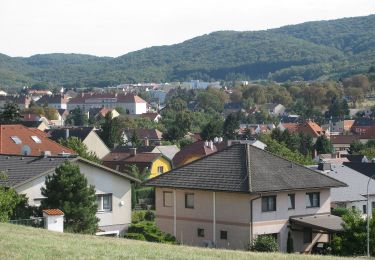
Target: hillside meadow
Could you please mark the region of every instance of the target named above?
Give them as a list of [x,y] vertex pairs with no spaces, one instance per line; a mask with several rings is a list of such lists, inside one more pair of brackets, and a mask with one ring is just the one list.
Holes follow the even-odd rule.
[[254,253],[242,251],[223,250],[161,244],[129,240],[120,238],[100,237],[85,235],[61,233],[57,233],[45,230],[8,224],[0,224],[0,259],[106,259],[210,259],[270,259],[274,260],[283,259],[339,259],[338,257],[328,256],[312,256],[293,254],[294,255],[274,253],[270,254],[262,253]]

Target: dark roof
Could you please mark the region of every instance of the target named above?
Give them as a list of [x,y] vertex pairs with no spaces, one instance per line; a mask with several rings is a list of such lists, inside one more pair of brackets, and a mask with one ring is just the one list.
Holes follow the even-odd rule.
[[316,215],[304,216],[298,216],[290,217],[290,222],[305,227],[309,227],[315,229],[322,230],[330,232],[336,232],[343,231],[343,226],[344,222],[340,217],[329,214],[320,214],[322,215],[314,214]]
[[[116,146],[118,147],[113,148],[111,152],[116,153],[130,153],[132,148],[131,146]],[[154,150],[156,146],[139,146],[141,147],[137,147],[137,153],[150,153]]]
[[374,120],[370,118],[360,118],[356,119],[353,125],[354,126],[371,126],[375,124]]
[[147,138],[151,140],[161,140],[162,138],[162,132],[156,129],[151,129],[140,128],[136,129],[125,129],[124,131],[128,138],[130,139],[133,135],[134,131],[135,132],[138,138],[141,139],[145,139]]
[[375,163],[371,163],[353,162],[344,162],[343,164],[348,167],[365,175],[369,177],[373,176],[375,173]]
[[57,142],[60,139],[64,139],[66,138],[67,130],[69,130],[69,137],[76,137],[80,139],[82,141],[84,141],[89,134],[93,131],[93,127],[70,127],[66,128],[62,128],[50,129],[46,131],[48,134],[49,138]]
[[363,158],[364,158],[364,155],[360,155],[346,154],[342,154],[341,157],[344,157],[348,159],[350,163],[351,162],[356,162],[361,163]]
[[0,185],[5,184],[8,186],[15,186],[23,183],[29,180],[37,177],[51,172],[62,163],[67,160],[74,161],[80,161],[116,174],[120,175],[133,181],[140,182],[135,178],[125,174],[87,160],[79,157],[71,158],[73,157],[46,157],[48,158],[33,156],[28,156],[8,155],[0,154],[0,171],[5,173],[7,176],[7,180],[5,181],[0,180]]
[[347,185],[334,179],[283,158],[247,144],[237,144],[181,167],[160,175],[145,182],[145,186],[151,186],[181,188],[251,193],[274,192],[274,191],[316,188],[343,187]]
[[21,121],[20,124],[29,128],[37,128],[44,122],[42,121]]
[[353,135],[331,135],[330,138],[331,143],[334,144],[352,144],[354,141],[359,140],[359,136]]

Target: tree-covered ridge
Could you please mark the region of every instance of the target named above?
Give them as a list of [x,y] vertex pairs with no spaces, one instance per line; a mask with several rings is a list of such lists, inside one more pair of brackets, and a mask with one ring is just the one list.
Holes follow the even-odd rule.
[[337,79],[355,74],[367,72],[371,66],[375,66],[375,14],[364,17],[347,18],[328,21],[309,22],[301,24],[286,26],[273,30],[240,32],[230,31],[220,31],[193,38],[178,44],[147,48],[114,58],[74,54],[52,54],[36,55],[26,58],[14,58],[0,54],[0,87],[30,85],[37,83],[47,83],[51,85],[60,85],[76,87],[85,86],[107,86],[121,83],[181,81],[193,79],[211,80],[258,79],[264,79],[268,78],[278,81],[284,81],[293,79],[310,80],[329,78]]

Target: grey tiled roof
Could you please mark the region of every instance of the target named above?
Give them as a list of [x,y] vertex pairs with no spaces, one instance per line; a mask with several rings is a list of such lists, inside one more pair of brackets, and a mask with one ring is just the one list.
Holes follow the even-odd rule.
[[0,172],[4,172],[7,177],[6,181],[0,179],[0,185],[5,184],[8,186],[14,186],[22,183],[28,180],[38,176],[43,173],[50,171],[52,171],[59,165],[63,162],[73,158],[55,157],[48,158],[29,156],[21,157],[23,156],[5,155],[0,155]]
[[331,187],[342,187],[346,185],[341,182],[317,172],[265,151],[247,144],[237,144],[229,147],[221,151],[217,152],[176,169],[146,181],[144,185],[149,186],[185,188],[222,191],[254,193],[301,189]]

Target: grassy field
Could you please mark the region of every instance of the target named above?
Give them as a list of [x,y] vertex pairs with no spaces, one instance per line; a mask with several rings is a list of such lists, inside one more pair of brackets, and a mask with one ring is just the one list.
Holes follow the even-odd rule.
[[237,259],[270,259],[274,260],[281,259],[339,259],[334,257],[307,256],[295,254],[291,255],[287,254],[267,254],[215,249],[210,249],[182,246],[177,246],[153,243],[144,242],[119,238],[99,237],[85,235],[69,234],[63,234],[52,232],[46,230],[7,224],[0,224],[0,259],[87,259]]

